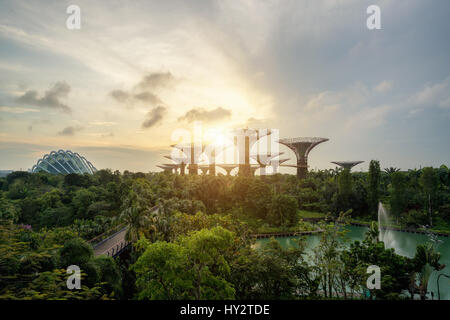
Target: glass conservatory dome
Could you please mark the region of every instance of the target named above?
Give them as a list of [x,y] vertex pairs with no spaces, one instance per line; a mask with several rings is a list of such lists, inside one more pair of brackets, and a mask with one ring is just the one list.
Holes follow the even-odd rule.
[[98,170],[84,157],[75,152],[75,153],[69,150],[66,151],[62,150],[57,151],[53,151],[46,155],[42,158],[32,167],[31,172],[37,172],[42,171],[54,174],[67,174],[74,173],[83,174],[85,173],[92,174]]

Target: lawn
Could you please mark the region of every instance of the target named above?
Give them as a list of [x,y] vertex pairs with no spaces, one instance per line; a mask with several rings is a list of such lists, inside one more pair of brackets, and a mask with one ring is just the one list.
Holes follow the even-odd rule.
[[325,218],[326,215],[323,213],[310,211],[302,210],[298,210],[299,217],[303,219],[308,218]]

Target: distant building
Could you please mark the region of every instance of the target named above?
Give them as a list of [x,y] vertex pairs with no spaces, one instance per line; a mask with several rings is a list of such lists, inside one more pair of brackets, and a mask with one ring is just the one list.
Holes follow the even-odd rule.
[[75,153],[69,150],[66,151],[62,150],[58,151],[53,151],[46,155],[42,158],[32,167],[31,172],[37,172],[42,171],[54,174],[66,174],[75,173],[82,174],[86,173],[88,174],[92,174],[98,170],[84,157],[75,152]]

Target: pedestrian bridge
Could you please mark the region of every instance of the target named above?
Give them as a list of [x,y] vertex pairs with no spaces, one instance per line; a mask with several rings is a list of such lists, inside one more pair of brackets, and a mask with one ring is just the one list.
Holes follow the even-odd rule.
[[[130,242],[126,241],[125,236],[129,226],[122,224],[88,241],[92,245],[94,252],[94,256],[107,255],[107,256],[116,257],[130,246]],[[158,210],[158,206],[154,206],[150,211],[155,212]]]
[[96,243],[91,241],[97,239],[95,238],[90,241],[93,247],[94,251],[94,256],[106,255],[108,256],[115,257],[127,248],[131,244],[125,240],[125,235],[127,231],[128,227],[124,226],[116,232],[100,241]]

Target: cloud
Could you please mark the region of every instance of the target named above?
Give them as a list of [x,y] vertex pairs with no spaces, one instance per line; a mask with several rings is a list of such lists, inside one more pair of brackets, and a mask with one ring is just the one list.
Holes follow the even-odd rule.
[[145,89],[150,89],[152,90],[156,88],[165,87],[170,85],[174,83],[174,79],[173,75],[169,72],[166,73],[152,73],[144,77],[141,81],[137,86],[140,88]]
[[62,131],[58,132],[58,135],[63,136],[74,136],[76,132],[77,132],[83,129],[82,127],[76,126],[78,127],[72,126],[67,126],[69,127],[65,127]]
[[147,114],[147,118],[142,124],[142,128],[150,128],[161,122],[161,121],[167,112],[167,108],[163,106],[159,106],[154,108]]
[[155,92],[162,88],[169,87],[173,85],[175,80],[173,76],[170,72],[165,73],[151,73],[143,77],[144,78],[140,81],[128,91],[117,89],[111,91],[110,96],[120,103],[125,103],[131,105],[137,102],[151,103],[152,105],[163,104],[163,102],[160,98]]
[[112,132],[104,134],[101,135],[102,138],[110,137],[114,137],[114,133]]
[[450,108],[450,97],[448,98],[447,99],[440,102],[439,105],[440,107],[445,108]]
[[13,107],[4,106],[0,106],[0,112],[6,112],[10,113],[21,114],[31,112],[40,112],[40,110],[36,109],[29,108]]
[[[368,33],[365,25],[367,4],[361,0],[304,2],[291,1],[281,6],[272,1],[246,1],[243,5],[212,1],[193,6],[168,6],[162,2],[133,2],[122,9],[118,7],[105,13],[108,1],[90,2],[86,10],[92,13],[83,20],[83,33],[69,33],[61,24],[60,6],[44,5],[32,6],[21,0],[1,3],[5,7],[0,13],[2,23],[12,23],[14,27],[0,26],[0,33],[10,54],[4,57],[4,65],[17,63],[17,51],[24,57],[19,61],[34,69],[29,73],[5,73],[4,81],[17,82],[15,77],[32,84],[37,74],[47,77],[63,72],[81,80],[77,86],[76,105],[84,109],[76,111],[81,123],[107,113],[112,122],[120,119],[116,134],[117,142],[142,146],[161,142],[147,142],[144,136],[132,135],[145,120],[147,112],[159,105],[188,105],[177,114],[175,119],[196,105],[208,108],[223,106],[232,110],[232,120],[243,123],[250,117],[271,119],[274,128],[280,128],[281,136],[311,135],[328,136],[334,140],[329,145],[343,148],[342,154],[336,153],[336,158],[350,152],[350,144],[345,140],[367,137],[367,143],[354,146],[353,152],[377,153],[380,158],[389,157],[388,150],[372,148],[373,144],[393,134],[415,137],[420,118],[408,119],[410,129],[399,127],[410,107],[403,106],[410,97],[422,90],[427,81],[432,85],[449,75],[449,41],[444,41],[448,24],[443,7],[419,0],[382,2],[386,13],[382,28],[389,27],[390,32]],[[438,106],[422,115],[427,137],[436,141],[435,152],[426,153],[428,157],[448,159],[448,149],[441,137],[448,136],[448,129],[436,127],[437,118]],[[145,77],[150,66],[172,71],[176,78],[186,79],[169,97],[163,86],[153,89],[139,87],[157,83],[161,77]],[[126,110],[110,110],[94,88],[107,88],[103,97],[116,88],[123,102],[107,97],[117,107],[133,103],[144,106],[145,113],[141,114],[136,128],[130,128],[137,115]],[[348,119],[357,115],[364,119],[385,118],[387,126],[375,134],[357,121],[358,129],[341,130]],[[346,88],[356,81],[366,83],[370,94],[364,102],[356,103],[346,95]],[[9,139],[22,139],[13,132],[26,129],[23,122],[6,122],[9,114],[1,114],[5,125],[0,131],[8,130]],[[166,103],[149,104],[134,97],[148,91]],[[394,87],[382,95],[373,89],[384,80],[393,81]],[[399,155],[422,150],[419,140],[412,148],[399,144],[397,148]],[[372,112],[370,108],[391,104],[393,110],[383,116],[382,108]],[[165,126],[166,118],[162,119],[160,135],[169,137],[171,128]],[[100,28],[105,25],[113,25],[118,21],[132,21],[122,28]],[[52,136],[44,131],[34,138],[44,141]],[[448,96],[437,101],[443,109],[450,101]],[[75,110],[72,92],[67,103]],[[55,133],[67,125],[61,124],[50,131]],[[46,91],[30,86],[41,94]],[[264,77],[254,75],[264,70]],[[148,163],[143,162],[142,169],[148,168]],[[130,158],[122,165],[127,168]],[[25,118],[37,115],[26,113]],[[358,44],[354,54],[349,53]],[[118,132],[131,132],[129,136]],[[315,165],[314,152],[311,163]],[[153,41],[147,41],[150,33]]]
[[89,136],[96,137],[105,138],[114,137],[114,132],[95,132],[91,133],[87,133],[85,134]]
[[152,93],[148,91],[144,91],[136,94],[122,90],[113,90],[110,94],[117,102],[121,103],[125,103],[132,104],[137,101],[149,103],[153,105],[162,103],[162,101],[157,95]]
[[100,121],[93,121],[89,122],[89,125],[98,126],[112,126],[117,124],[117,122]]
[[31,122],[31,123],[28,127],[28,131],[32,131],[34,126],[44,124],[49,124],[51,123],[50,120],[46,119],[42,119],[40,120],[36,120]]
[[[297,121],[296,130],[304,132],[303,135],[309,135],[328,136],[341,139],[346,139],[356,137],[355,132],[363,133],[370,132],[378,127],[386,125],[389,118],[398,108],[398,104],[389,97],[381,96],[374,90],[363,83],[359,81],[355,83],[336,90],[328,90],[320,92],[307,96],[299,103],[294,117]],[[282,125],[281,129],[285,129]]]
[[386,92],[392,89],[393,85],[393,82],[391,81],[381,81],[376,87],[375,85],[374,91],[381,93]]
[[116,100],[121,103],[122,103],[126,102],[129,98],[129,93],[122,90],[114,90],[110,92],[110,95]]
[[254,129],[267,128],[271,127],[270,126],[269,123],[269,119],[260,119],[253,117],[249,117],[246,122],[242,124],[239,124],[238,127],[246,127]]
[[376,128],[380,126],[385,123],[389,113],[391,113],[394,108],[390,105],[379,105],[381,106],[369,107],[361,107],[361,110],[357,112],[347,119],[343,125],[349,132],[354,132],[358,130]]
[[149,103],[154,105],[162,103],[161,99],[153,93],[145,91],[147,92],[142,92],[133,96],[134,99]]
[[450,98],[450,76],[443,81],[438,83],[426,85],[420,92],[416,93],[413,97],[413,103],[417,106],[437,106],[444,107],[448,106],[448,102]]
[[23,104],[29,104],[35,106],[51,108],[55,109],[59,109],[64,112],[69,113],[72,111],[67,105],[62,103],[60,99],[67,97],[71,89],[71,88],[65,81],[60,81],[48,90],[45,93],[42,97],[38,97],[39,95],[37,91],[33,90],[28,90],[21,96],[16,99],[17,102]]
[[186,121],[189,123],[196,121],[214,122],[224,120],[230,118],[232,113],[231,110],[222,108],[223,107],[216,107],[218,108],[209,111],[202,108],[194,108],[185,113],[185,115],[179,118],[178,117],[178,121]]

